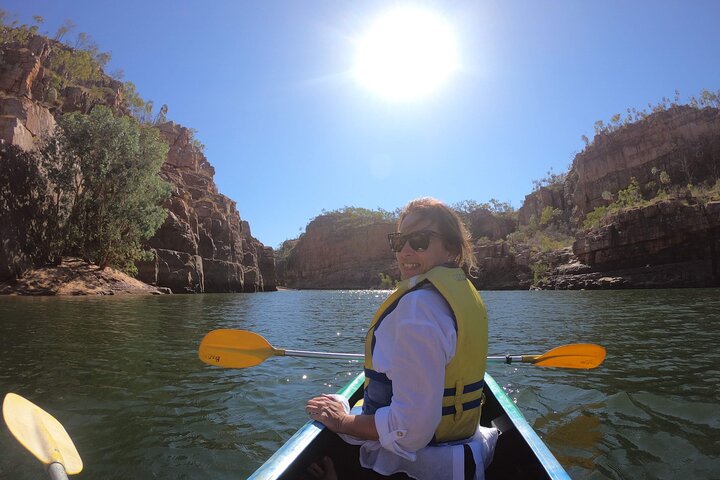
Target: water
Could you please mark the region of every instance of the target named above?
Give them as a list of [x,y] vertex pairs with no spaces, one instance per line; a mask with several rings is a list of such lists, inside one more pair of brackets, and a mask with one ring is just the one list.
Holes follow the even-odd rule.
[[[204,333],[217,328],[242,328],[262,334],[276,347],[360,353],[369,317],[388,292],[356,291],[285,291],[277,293],[95,298],[0,298],[0,395],[13,391],[31,400],[56,417],[66,427],[85,463],[79,479],[173,478],[234,479],[247,477],[307,420],[303,407],[308,397],[338,389],[360,370],[358,362],[293,358],[271,358],[259,366],[240,371],[209,367],[197,360],[197,347]],[[609,355],[602,367],[593,371],[555,370],[526,366],[491,365],[490,369],[574,479],[631,478],[718,478],[720,474],[720,331],[716,328],[720,311],[720,290],[593,291],[589,292],[483,292],[490,316],[490,349],[493,354],[541,353],[557,345],[580,341],[605,345]],[[43,467],[15,441],[3,423],[0,436],[0,479],[42,479]]]

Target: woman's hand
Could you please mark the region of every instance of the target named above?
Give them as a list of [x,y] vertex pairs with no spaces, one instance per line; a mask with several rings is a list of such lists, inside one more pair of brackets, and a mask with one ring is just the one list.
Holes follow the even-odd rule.
[[324,394],[308,401],[306,407],[306,411],[311,418],[320,422],[334,432],[339,433],[344,433],[342,430],[343,422],[349,415],[345,410],[345,406],[330,395]]

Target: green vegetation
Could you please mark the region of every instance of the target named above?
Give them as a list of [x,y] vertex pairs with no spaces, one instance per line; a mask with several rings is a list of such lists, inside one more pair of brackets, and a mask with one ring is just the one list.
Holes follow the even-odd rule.
[[96,106],[88,116],[75,112],[61,116],[56,135],[47,141],[39,153],[41,166],[47,172],[50,188],[50,229],[47,236],[49,256],[56,260],[64,255],[74,254],[103,268],[111,265],[135,274],[134,262],[142,257],[142,244],[155,233],[168,214],[161,205],[170,193],[169,185],[157,176],[169,149],[155,128],[138,124],[132,117],[116,117],[108,107]]
[[378,274],[380,281],[378,289],[384,290],[388,290],[395,289],[398,283],[388,275],[382,272]]
[[[398,212],[390,212],[380,208],[375,210],[357,207],[346,206],[336,210],[329,211],[322,209],[321,216],[336,218],[338,227],[360,227],[383,221],[393,221],[397,220]],[[316,219],[314,217],[311,222]]]
[[[688,184],[687,186],[670,186],[670,179],[668,173],[653,168],[653,174],[658,176],[661,186],[651,198],[644,198],[637,181],[634,177],[626,188],[617,192],[616,197],[609,192],[603,192],[603,198],[610,203],[605,206],[597,207],[586,215],[581,228],[587,230],[604,225],[612,221],[613,217],[619,213],[630,209],[648,206],[663,201],[671,199],[683,199],[686,203],[690,201],[704,203],[720,199],[720,178],[713,183],[706,183],[699,185]],[[654,185],[649,185],[648,190],[653,190]]]
[[509,235],[508,239],[515,248],[521,244],[527,245],[532,252],[546,253],[555,250],[557,250],[571,246],[574,240],[573,232],[569,221],[566,217],[565,213],[559,209],[555,209],[550,206],[546,206],[542,211],[539,218],[534,215],[530,217],[529,221],[527,225],[522,225],[514,232]]
[[564,187],[564,183],[567,177],[567,172],[561,173],[555,173],[552,168],[546,173],[546,176],[538,180],[532,180],[533,187],[533,191],[537,191],[545,187],[562,189]]
[[516,217],[516,209],[509,203],[492,198],[487,202],[479,203],[472,199],[459,202],[450,205],[451,208],[457,212],[460,217],[467,225],[469,222],[472,212],[481,209],[486,210],[497,216],[508,216],[514,218]]
[[530,265],[530,268],[533,274],[533,285],[536,286],[542,281],[546,280],[549,275],[551,271],[551,266],[544,262],[540,261]]
[[[105,75],[104,70],[112,58],[110,52],[102,52],[94,40],[85,32],[77,33],[73,46],[63,41],[76,27],[75,23],[67,19],[58,29],[50,43],[50,51],[45,65],[48,79],[45,90],[44,101],[55,105],[64,89],[73,86],[80,86],[87,95],[90,105],[105,104],[117,94],[118,85],[113,85],[110,78]],[[137,122],[157,124],[166,121],[168,106],[163,104],[157,114],[153,114],[154,105],[152,101],[146,101],[141,98],[132,82],[125,82],[120,85],[122,96],[122,108],[136,118]],[[33,16],[34,24],[21,24],[17,18],[0,9],[0,45],[17,43],[25,46],[34,35],[39,34],[39,29],[45,21],[41,16]],[[112,76],[117,82],[122,76],[122,71],[115,71]]]
[[[656,104],[648,103],[648,110],[633,108],[628,108],[625,115],[619,113],[612,116],[607,124],[602,120],[595,121],[594,130],[596,135],[607,134],[614,132],[621,128],[645,119],[651,114],[669,110],[671,108],[680,106],[680,92],[675,90],[673,99],[664,97]],[[707,107],[720,108],[720,90],[714,92],[707,90],[701,90],[699,97],[691,97],[688,102],[688,105],[693,108],[699,109]],[[581,137],[586,146],[593,144],[587,136],[583,135]]]

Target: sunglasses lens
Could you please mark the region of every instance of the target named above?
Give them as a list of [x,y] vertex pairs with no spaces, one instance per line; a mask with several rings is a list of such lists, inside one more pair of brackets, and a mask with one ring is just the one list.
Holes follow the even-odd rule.
[[402,250],[406,242],[409,242],[411,248],[416,251],[423,251],[428,248],[430,239],[432,232],[428,231],[418,231],[405,235],[398,233],[389,234],[388,238],[391,250],[396,253]]
[[396,233],[392,234],[388,234],[388,238],[390,245],[391,250],[396,253],[401,251],[405,244],[406,239],[403,235]]
[[416,232],[408,236],[408,241],[412,249],[416,251],[425,251],[428,247],[431,234],[430,232],[426,232]]

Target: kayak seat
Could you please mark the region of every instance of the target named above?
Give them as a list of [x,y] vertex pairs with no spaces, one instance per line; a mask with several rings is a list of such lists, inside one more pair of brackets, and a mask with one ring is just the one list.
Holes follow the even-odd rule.
[[498,417],[497,417],[491,421],[491,425],[498,430],[500,435],[511,430],[515,428],[515,426],[507,414],[504,414]]

